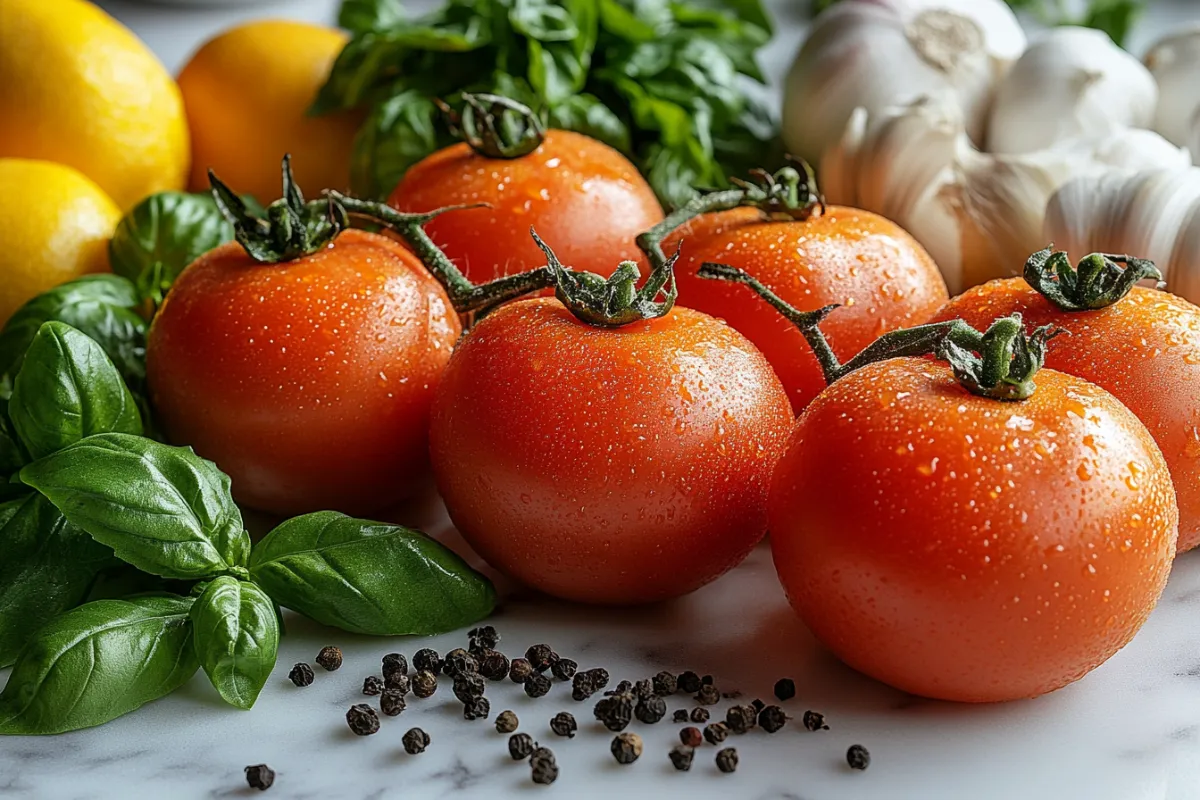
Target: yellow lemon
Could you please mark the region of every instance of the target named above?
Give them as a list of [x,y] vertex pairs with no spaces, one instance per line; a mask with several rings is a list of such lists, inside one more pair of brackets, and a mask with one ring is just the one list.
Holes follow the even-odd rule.
[[0,157],[0,277],[0,325],[24,303],[41,292],[86,273],[107,270],[107,244],[121,216],[119,208],[94,182],[73,168],[52,162]]
[[262,20],[234,27],[210,40],[199,49],[177,77],[185,102],[193,149],[190,187],[196,191],[208,189],[208,168],[237,192],[252,194],[265,204],[281,196],[280,160],[285,153],[292,153],[292,168],[298,184],[310,197],[327,188],[348,189],[351,147],[361,116],[350,112],[312,118],[305,114],[347,38],[341,31],[301,22]]
[[95,181],[124,210],[152,192],[184,187],[189,157],[186,122],[178,87],[155,57],[133,34],[95,6],[82,0],[1,0],[0,13],[0,156],[40,159],[71,165]]

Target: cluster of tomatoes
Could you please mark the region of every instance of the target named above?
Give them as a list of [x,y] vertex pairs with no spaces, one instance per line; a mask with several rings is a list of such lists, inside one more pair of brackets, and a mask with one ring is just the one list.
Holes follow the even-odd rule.
[[[1073,271],[1047,252],[1030,259],[1029,279],[998,280],[951,300],[933,261],[905,231],[870,212],[822,205],[813,193],[771,180],[706,197],[666,218],[637,170],[615,151],[577,133],[538,130],[528,146],[500,154],[474,140],[438,152],[411,169],[385,206],[344,198],[342,211],[370,217],[397,236],[346,228],[317,250],[279,263],[260,263],[236,243],[209,252],[183,272],[154,322],[147,350],[153,402],[169,436],[219,463],[246,505],[286,515],[327,507],[364,515],[392,505],[419,486],[430,467],[456,527],[490,564],[551,595],[590,603],[642,603],[689,593],[737,564],[770,529],[774,559],[791,603],[816,635],[847,663],[894,686],[931,697],[984,702],[1042,694],[1079,678],[1126,644],[1154,607],[1176,553],[1200,544],[1200,310],[1166,292],[1130,286],[1139,274],[1096,256]],[[1015,315],[1071,333],[1048,345],[1045,327],[1029,337]]]

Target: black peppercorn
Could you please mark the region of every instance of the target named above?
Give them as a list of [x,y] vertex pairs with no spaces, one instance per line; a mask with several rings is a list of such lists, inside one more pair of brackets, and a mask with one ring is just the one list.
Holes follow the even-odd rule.
[[701,732],[698,728],[689,726],[680,730],[680,740],[682,744],[691,747],[696,747],[701,745],[703,741],[703,736]]
[[666,715],[666,702],[661,698],[651,694],[650,696],[639,699],[635,708],[635,715],[640,722],[647,724],[653,724],[658,722]]
[[673,712],[673,722],[678,723],[683,723],[688,721],[688,713],[686,709],[678,709]]
[[408,671],[408,663],[405,657],[399,653],[391,653],[384,656],[382,660],[382,673],[385,680],[396,674],[407,675]]
[[355,704],[346,713],[347,724],[354,733],[361,736],[371,735],[379,731],[379,719],[374,709],[365,704]]
[[694,757],[694,751],[693,747],[681,744],[673,747],[669,754],[670,761],[677,771],[686,771],[690,770]]
[[578,666],[577,662],[572,659],[560,659],[551,664],[551,671],[554,677],[562,681],[572,680],[577,672]]
[[311,666],[303,662],[301,662],[294,665],[288,676],[292,683],[298,687],[305,687],[312,684],[315,677]]
[[515,683],[524,683],[534,672],[533,667],[527,659],[521,658],[516,658],[511,661],[509,673],[510,680]]
[[661,697],[673,695],[678,690],[678,679],[674,674],[667,671],[662,671],[653,677],[653,693]]
[[537,672],[543,672],[551,667],[559,658],[547,644],[535,644],[528,648],[525,654],[525,658]]
[[751,703],[751,704],[757,713],[761,713],[766,704],[760,699],[756,698]]
[[384,682],[385,688],[396,691],[402,694],[407,694],[410,690],[411,679],[408,675],[397,672],[394,672],[390,675],[385,677]]
[[465,704],[484,695],[485,685],[483,678],[476,674],[468,674],[457,675],[453,682],[453,690],[455,697]]
[[527,695],[532,698],[539,698],[544,696],[549,693],[551,686],[550,680],[543,675],[534,672],[524,681],[524,690]]
[[764,707],[759,713],[758,718],[758,723],[767,733],[774,733],[785,726],[787,718],[782,708],[778,706],[773,705]]
[[490,713],[490,701],[485,697],[480,696],[464,703],[464,719],[471,721],[478,719],[486,719]]
[[701,680],[699,675],[692,671],[686,671],[679,675],[677,681],[678,689],[686,693],[693,694],[699,691],[701,685]]
[[712,684],[703,684],[695,696],[695,700],[703,705],[714,705],[720,702],[720,693]]
[[403,747],[408,754],[413,755],[419,754],[424,752],[430,743],[430,737],[422,728],[412,728],[403,735],[402,740]]
[[592,695],[606,686],[609,680],[609,673],[601,667],[576,673],[573,679],[572,698],[577,701],[582,701],[587,699]]
[[715,759],[718,769],[723,773],[732,773],[736,771],[739,759],[736,748],[724,748],[717,753]]
[[706,726],[703,732],[705,740],[715,745],[725,741],[729,734],[729,728],[725,723],[717,722]]
[[412,677],[410,683],[413,694],[420,698],[427,698],[433,695],[436,691],[438,684],[436,675],[432,672],[428,670],[421,670]]
[[501,638],[493,626],[487,625],[472,629],[468,632],[469,642],[472,649],[494,649]]
[[390,716],[397,716],[405,710],[406,702],[404,694],[395,689],[385,689],[380,696],[380,709],[383,714]]
[[602,698],[596,705],[594,709],[595,718],[610,730],[616,732],[624,730],[631,722],[634,705],[632,695],[620,694]]
[[534,742],[531,736],[525,733],[516,733],[509,738],[508,743],[509,752],[513,760],[522,760],[529,757],[533,751],[534,747]]
[[443,662],[436,650],[424,648],[415,653],[412,660],[413,669],[417,671],[428,671],[436,675],[442,670]]
[[497,732],[506,734],[515,731],[519,725],[519,721],[517,716],[512,710],[504,710],[496,717],[495,725]]
[[735,705],[728,709],[726,715],[726,724],[732,732],[739,734],[743,734],[747,732],[757,724],[757,715],[753,706],[745,705]]
[[641,737],[634,733],[619,733],[613,740],[610,749],[617,762],[621,764],[631,764],[639,758],[643,749],[643,743]]
[[383,690],[383,682],[376,676],[372,675],[366,677],[363,684],[362,693],[369,696],[378,696]]
[[246,766],[244,769],[246,779],[249,787],[255,789],[262,791],[269,789],[273,785],[276,773],[268,766],[264,764]]
[[775,684],[774,689],[774,693],[777,699],[781,701],[786,701],[795,697],[796,693],[796,689],[795,682],[789,678],[781,678]]
[[535,784],[548,785],[555,782],[559,774],[559,768],[551,753],[550,757],[531,757],[531,779]]
[[710,712],[705,708],[700,707],[692,709],[690,716],[691,721],[699,724],[708,722],[710,718]]
[[715,685],[715,680],[711,674],[707,674],[701,677],[701,685]]
[[628,694],[632,693],[633,685],[629,680],[621,680],[614,689],[604,693],[609,696],[620,694]]
[[654,695],[652,679],[643,679],[638,681],[634,684],[633,691],[636,697],[643,699]]
[[559,736],[564,736],[568,738],[574,738],[578,728],[576,720],[572,714],[566,711],[557,713],[550,721],[550,727],[552,732]]
[[499,681],[510,675],[510,663],[508,658],[503,654],[493,650],[479,650],[476,657],[479,664],[479,673],[488,680]]
[[343,662],[343,656],[341,650],[334,646],[326,646],[320,651],[315,659],[316,663],[328,671],[335,671],[340,668]]
[[442,667],[442,672],[449,677],[456,677],[463,674],[478,674],[478,663],[474,656],[462,648],[457,648],[446,654]]
[[870,755],[866,748],[858,744],[854,744],[848,748],[846,756],[847,762],[852,769],[859,770],[866,770],[870,764]]
[[808,731],[828,730],[829,726],[825,723],[825,719],[822,713],[809,710],[804,713],[802,720],[804,726]]

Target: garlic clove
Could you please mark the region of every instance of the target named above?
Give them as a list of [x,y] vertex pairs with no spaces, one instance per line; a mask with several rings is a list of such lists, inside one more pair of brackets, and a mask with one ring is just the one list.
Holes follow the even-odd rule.
[[[1190,27],[1165,37],[1152,46],[1145,57],[1144,62],[1157,82],[1159,95],[1153,128],[1175,144],[1197,144],[1196,122],[1200,111],[1200,22]],[[1200,154],[1193,150],[1194,158]]]
[[1169,290],[1194,303],[1200,304],[1200,200],[1196,200],[1184,214],[1183,222],[1178,233],[1167,270],[1172,276],[1168,285]]

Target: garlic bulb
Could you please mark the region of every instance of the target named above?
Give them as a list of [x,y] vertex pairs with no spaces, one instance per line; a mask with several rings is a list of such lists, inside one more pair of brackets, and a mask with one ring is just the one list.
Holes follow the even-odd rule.
[[[1200,145],[1200,24],[1191,28],[1166,37],[1155,44],[1146,54],[1145,63],[1157,82],[1159,95],[1154,125],[1155,130],[1176,144]],[[1200,151],[1193,149],[1193,157],[1200,156]]]
[[1045,149],[1067,139],[1108,134],[1122,128],[1149,128],[1153,120],[1159,91],[1153,77],[1143,64],[1118,46],[1103,32],[1089,28],[1063,27],[1050,30],[1022,55],[999,84],[988,121],[987,150],[996,153],[1027,153]]
[[872,112],[928,94],[948,93],[962,110],[968,135],[982,143],[986,118],[996,80],[1023,51],[1027,39],[1012,12],[1002,0],[842,0],[817,17],[784,83],[783,139],[790,152],[814,163],[840,138],[854,108],[863,107]]

